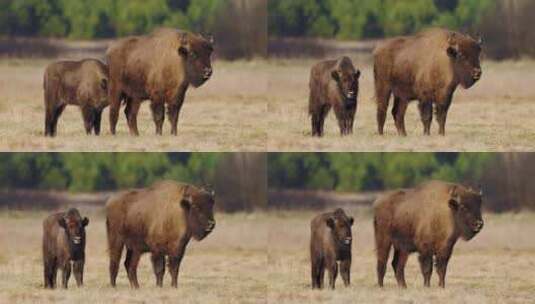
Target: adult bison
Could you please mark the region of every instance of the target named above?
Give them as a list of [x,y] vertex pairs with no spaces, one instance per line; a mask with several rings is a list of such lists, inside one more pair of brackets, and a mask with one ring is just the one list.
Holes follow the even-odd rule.
[[106,208],[107,217],[106,221],[110,260],[109,268],[111,285],[115,287],[118,270],[123,248],[127,249],[124,265],[127,272],[131,287],[138,288],[137,267],[142,253],[150,252],[157,286],[162,286],[165,269],[165,256],[167,256],[172,280],[172,286],[177,287],[177,280],[180,263],[184,255],[186,247],[192,237],[199,241],[206,237],[215,227],[215,222],[213,216],[214,194],[191,185],[168,181],[161,181],[148,188],[126,191],[112,197],[107,201]]
[[67,289],[71,271],[71,262],[77,286],[83,286],[83,275],[85,260],[85,246],[86,242],[85,227],[90,223],[87,217],[82,218],[78,210],[73,208],[65,212],[61,212],[50,215],[43,222],[43,231],[42,248],[44,271],[44,284],[45,288],[56,288],[56,278],[58,269],[62,269],[62,286]]
[[447,114],[455,91],[459,84],[466,89],[471,87],[482,77],[482,71],[480,65],[481,40],[477,41],[461,33],[440,29],[431,29],[410,37],[401,37],[390,39],[374,50],[374,66],[375,86],[377,102],[377,115],[378,131],[382,136],[390,97],[394,94],[394,103],[392,113],[399,136],[406,136],[404,117],[408,103],[412,100],[418,100],[420,113],[425,135],[430,135],[430,129],[433,113],[434,104],[438,122],[440,135],[445,135],[445,126]]
[[335,289],[335,283],[338,272],[338,262],[340,262],[340,271],[345,287],[350,284],[351,251],[352,239],[352,235],[351,228],[354,221],[352,217],[346,215],[343,209],[336,209],[335,211],[321,214],[315,217],[311,222],[311,231],[310,248],[311,266],[312,288],[323,288],[323,284],[325,269],[329,271],[329,287]]
[[207,81],[212,75],[211,56],[213,49],[213,39],[188,32],[164,28],[154,31],[151,35],[130,37],[122,39],[110,46],[107,52],[107,59],[110,70],[110,86],[109,90],[110,112],[110,123],[111,133],[115,135],[121,100],[126,100],[125,112],[131,135],[138,135],[137,122],[137,115],[141,101],[151,99],[151,108],[157,134],[161,135],[164,116],[165,105],[167,105],[168,115],[171,125],[171,133],[176,136],[179,113],[189,86],[199,87]]
[[311,117],[312,135],[321,137],[323,134],[324,121],[331,108],[333,108],[339,125],[341,135],[347,135],[353,133],[353,124],[355,115],[357,108],[357,101],[359,86],[358,80],[360,76],[360,71],[354,68],[353,64],[350,58],[345,56],[335,60],[329,60],[323,61],[315,65],[311,70],[309,86],[310,90],[309,101],[309,113]]
[[52,63],[45,68],[44,79],[45,127],[45,136],[55,136],[57,127],[58,119],[67,105],[76,105],[80,107],[84,121],[84,125],[87,135],[94,131],[95,136],[100,134],[101,116],[103,110],[108,104],[108,70],[107,66],[98,60],[92,59],[85,59],[80,61],[61,61]]
[[404,268],[410,253],[418,251],[420,265],[424,280],[424,286],[429,287],[433,264],[433,255],[439,278],[439,287],[445,287],[446,268],[455,244],[459,237],[465,240],[470,240],[482,229],[483,225],[481,214],[482,195],[480,191],[475,191],[461,185],[436,181],[431,181],[409,190],[398,190],[379,198],[374,204],[374,223],[376,247],[378,284],[382,287],[390,248],[394,246],[394,255],[392,263],[398,285],[405,288]]

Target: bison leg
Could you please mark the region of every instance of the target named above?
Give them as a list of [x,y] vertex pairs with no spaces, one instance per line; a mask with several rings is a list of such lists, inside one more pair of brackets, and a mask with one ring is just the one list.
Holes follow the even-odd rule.
[[153,270],[155,274],[156,278],[156,285],[159,287],[163,287],[163,279],[165,271],[165,255],[153,254],[151,257],[152,264],[153,266]]
[[376,243],[377,265],[376,272],[377,270],[378,283],[379,287],[383,287],[383,283],[390,251],[392,246],[391,240],[388,234],[387,234],[379,230],[384,228],[379,227],[378,219],[374,219],[374,230]]
[[53,137],[56,136],[57,122],[65,107],[65,105],[60,105],[60,106],[48,108],[46,112],[45,123],[45,136],[49,136]]
[[73,264],[73,270],[77,285],[79,287],[83,286],[83,274],[85,261],[82,259],[83,260],[74,261]]
[[171,126],[171,134],[173,135],[177,135],[177,128],[179,116],[184,100],[186,92],[188,88],[187,86],[185,87],[181,87],[175,100],[167,103],[168,109],[168,116]]
[[160,102],[151,102],[151,110],[156,129],[156,134],[158,135],[162,135],[162,130],[165,117],[165,104]]
[[445,288],[445,279],[448,262],[449,262],[450,254],[445,254],[443,255],[437,255],[436,258],[436,265],[437,271],[439,278],[439,285],[441,288]]
[[315,136],[322,137],[324,133],[324,122],[327,115],[330,110],[330,106],[324,105],[323,106],[319,106],[317,110],[313,111],[311,115],[312,129],[312,135]]
[[326,264],[329,274],[329,285],[331,289],[335,289],[335,283],[338,273],[338,265],[335,259],[328,259],[331,261],[327,261],[327,266]]
[[51,288],[49,289],[55,288],[56,283],[55,280],[56,276],[55,274],[57,271],[56,259],[54,258],[45,258],[44,265],[44,278],[45,288]]
[[94,134],[98,136],[99,134],[100,136],[101,124],[102,109],[94,109],[93,124],[93,126]]
[[433,264],[433,257],[432,255],[420,254],[419,257],[419,261],[422,274],[424,278],[424,287],[430,287],[430,279],[432,274]]
[[62,284],[63,288],[67,289],[68,287],[68,281],[70,277],[71,273],[71,265],[70,261],[66,261],[62,267]]
[[405,266],[408,259],[408,253],[400,250],[395,249],[394,258],[392,262],[392,265],[395,271],[396,281],[397,279],[398,285],[398,286],[402,288],[407,288],[405,280],[404,271]]
[[345,112],[347,111],[341,107],[335,107],[334,109],[337,120],[339,125],[341,137],[348,134],[348,125],[349,113]]
[[449,104],[445,105],[439,104],[437,104],[435,109],[437,117],[437,121],[439,125],[439,134],[443,136],[445,135],[445,127],[447,116],[447,115],[449,108]]
[[322,257],[313,257],[311,263],[311,273],[312,285],[312,289],[318,288],[318,289],[322,288],[323,275],[324,271],[324,261]]
[[128,249],[127,252],[125,261],[125,265],[130,283],[131,287],[137,289],[139,288],[139,285],[137,275],[137,269],[139,261],[142,253],[136,250]]
[[377,117],[378,131],[380,135],[384,135],[384,126],[386,118],[391,92],[390,88],[387,85],[383,84],[376,80],[375,84],[376,84],[377,108]]
[[180,267],[180,265],[183,255],[178,256],[174,257],[169,256],[169,268],[171,276],[172,282],[171,281],[171,286],[176,288],[178,285],[178,275]]
[[110,81],[110,85],[108,91],[108,98],[110,105],[109,117],[111,134],[114,135],[116,134],[116,127],[118,119],[121,102],[121,94],[115,81]]
[[124,246],[124,242],[121,236],[115,231],[114,227],[110,227],[110,223],[109,220],[106,220],[107,233],[108,239],[108,246],[110,262],[109,265],[110,283],[112,287],[116,287],[116,279]]
[[419,111],[424,130],[424,135],[429,136],[430,132],[431,124],[433,116],[432,107],[432,103],[430,102],[424,102],[420,101],[418,105]]
[[344,284],[346,287],[350,285],[350,273],[351,263],[351,259],[345,259],[347,260],[342,260],[340,263],[340,271]]
[[171,134],[173,135],[177,135],[177,129],[179,116],[183,102],[183,98],[182,100],[174,104],[168,104],[168,116],[171,126]]
[[405,100],[400,99],[402,98],[395,97],[394,101],[394,105],[392,109],[392,113],[398,133],[398,135],[403,136],[407,136],[407,134],[405,128],[405,115],[408,104],[409,103]]
[[87,135],[90,135],[93,128],[94,116],[94,111],[92,107],[87,105],[81,108],[84,124],[85,130]]
[[50,136],[50,137],[54,136],[53,132],[51,131],[53,130],[52,123],[53,122],[56,110],[56,109],[54,106],[50,105],[46,105],[45,118],[45,136]]
[[134,136],[139,136],[138,128],[137,123],[137,117],[139,109],[141,104],[141,100],[134,99],[130,99],[125,110],[125,113],[127,117],[128,127],[129,125],[130,134]]

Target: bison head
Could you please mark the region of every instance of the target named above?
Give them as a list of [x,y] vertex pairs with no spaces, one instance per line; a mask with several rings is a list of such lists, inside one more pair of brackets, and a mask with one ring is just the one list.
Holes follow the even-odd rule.
[[59,226],[63,228],[66,234],[68,240],[71,257],[74,261],[83,258],[85,246],[85,227],[89,224],[89,219],[86,217],[82,218],[79,213],[77,209],[73,208],[67,211],[64,216],[58,219]]
[[213,37],[203,37],[199,35],[195,35],[190,33],[180,33],[179,35],[180,42],[180,46],[178,50],[179,55],[184,58],[186,66],[186,75],[188,82],[192,84],[195,88],[199,87],[207,81],[212,75],[211,57],[213,50]]
[[456,77],[460,82],[463,88],[467,89],[473,86],[482,76],[482,70],[480,64],[481,47],[482,43],[481,39],[475,40],[469,37],[455,33],[451,33],[448,40],[447,55],[451,58],[453,65],[453,69]]
[[215,227],[215,222],[213,213],[214,199],[214,193],[203,190],[197,191],[190,191],[185,194],[181,203],[187,214],[187,221],[189,230],[191,231],[194,238],[199,241],[205,238]]
[[449,205],[453,213],[456,227],[464,240],[469,240],[482,230],[484,224],[481,213],[482,195],[481,191],[478,192],[470,189],[471,190],[460,189],[457,187],[453,187],[450,192],[450,196]]
[[342,209],[336,209],[326,220],[326,224],[331,230],[334,239],[336,243],[340,246],[345,247],[351,247],[352,237],[351,227],[354,221],[352,217],[347,216]]
[[360,76],[360,70],[355,70],[349,58],[348,57],[344,57],[339,60],[335,68],[331,73],[332,78],[336,81],[338,87],[341,94],[344,98],[344,106],[348,108],[354,107],[356,105],[359,85],[358,84],[358,80]]

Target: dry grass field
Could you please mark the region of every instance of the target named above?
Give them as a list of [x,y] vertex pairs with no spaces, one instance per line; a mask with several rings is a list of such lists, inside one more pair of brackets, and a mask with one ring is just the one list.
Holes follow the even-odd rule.
[[267,63],[263,61],[238,61],[234,62],[214,61],[214,76],[202,88],[189,90],[180,116],[177,137],[170,135],[170,127],[166,118],[163,137],[156,136],[148,102],[143,102],[138,119],[138,123],[141,136],[137,138],[129,135],[125,117],[122,110],[118,126],[118,136],[112,137],[109,131],[108,109],[104,110],[102,122],[102,135],[98,137],[85,135],[80,110],[74,106],[68,106],[58,122],[58,135],[55,139],[44,138],[44,108],[42,82],[44,68],[50,61],[34,59],[4,59],[0,59],[0,150],[5,151],[200,151],[265,151],[267,138],[266,133],[267,126],[265,115],[267,109],[266,80],[264,72]]
[[479,235],[469,242],[459,241],[449,264],[445,290],[438,288],[438,278],[434,271],[430,289],[424,289],[416,255],[410,255],[406,270],[407,290],[400,290],[396,284],[392,269],[388,267],[384,289],[379,289],[376,284],[375,261],[372,220],[369,207],[346,210],[356,218],[353,230],[353,256],[350,287],[345,288],[339,276],[336,290],[311,290],[308,245],[310,232],[309,223],[315,212],[280,212],[273,214],[270,220],[268,263],[268,303],[277,303],[415,303],[535,303],[535,278],[533,271],[535,264],[535,243],[532,235],[535,231],[535,214],[506,214],[500,215],[484,214],[485,227]]
[[118,288],[114,289],[109,286],[107,249],[104,218],[100,211],[80,208],[82,213],[88,214],[90,221],[87,231],[86,265],[84,279],[85,288],[77,288],[72,275],[69,289],[45,290],[43,286],[41,252],[42,220],[48,213],[23,211],[0,211],[0,283],[0,303],[168,303],[263,303],[266,298],[266,247],[268,223],[264,215],[228,214],[216,214],[217,227],[211,235],[201,242],[192,241],[189,245],[180,269],[178,289],[170,288],[170,274],[166,273],[163,288],[156,288],[149,255],[143,255],[138,271],[141,288],[137,290],[130,289],[124,268],[119,269]]
[[410,104],[406,116],[407,138],[398,137],[390,112],[385,127],[386,135],[382,137],[377,134],[375,96],[373,81],[373,66],[368,55],[356,55],[352,57],[354,63],[362,72],[360,83],[359,101],[354,132],[352,136],[341,138],[334,114],[330,113],[325,123],[326,133],[323,139],[311,138],[310,120],[308,114],[308,84],[310,68],[317,60],[295,60],[273,59],[269,67],[268,80],[269,101],[268,106],[268,151],[441,151],[535,151],[535,90],[534,81],[535,61],[501,62],[483,61],[483,79],[470,90],[458,89],[448,115],[446,127],[446,137],[439,136],[436,121],[432,125],[432,136],[428,138],[422,135],[423,131],[415,101]]

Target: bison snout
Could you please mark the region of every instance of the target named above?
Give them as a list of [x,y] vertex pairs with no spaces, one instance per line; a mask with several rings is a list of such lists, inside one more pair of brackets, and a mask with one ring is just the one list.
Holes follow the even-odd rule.
[[481,219],[480,221],[477,221],[474,227],[474,232],[480,232],[482,229],[484,225],[484,223]]
[[482,70],[480,68],[476,68],[473,72],[473,77],[474,81],[477,81],[481,79],[482,74]]
[[351,244],[352,239],[353,238],[349,237],[344,240],[344,244],[349,245]]
[[215,221],[210,221],[208,222],[208,226],[205,230],[207,231],[205,232],[211,232],[215,227]]
[[356,93],[353,91],[349,91],[346,96],[347,99],[354,99],[356,97]]
[[73,243],[76,244],[80,244],[81,242],[81,237],[74,237],[73,239]]
[[213,71],[212,68],[205,68],[204,70],[204,74],[203,76],[205,80],[209,79],[212,75]]

